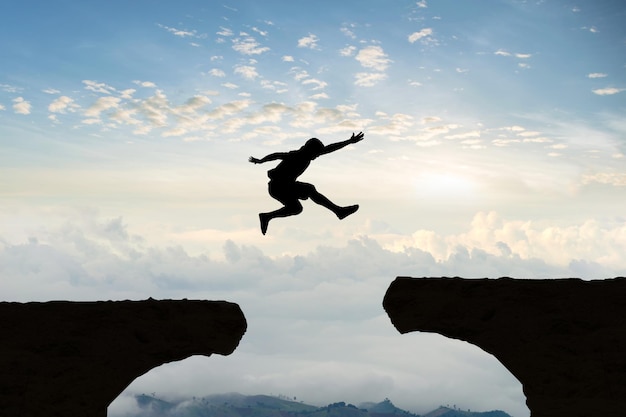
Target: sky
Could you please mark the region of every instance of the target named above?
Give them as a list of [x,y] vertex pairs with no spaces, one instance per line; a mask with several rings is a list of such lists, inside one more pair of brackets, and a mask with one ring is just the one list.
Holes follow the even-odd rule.
[[[159,367],[133,382],[109,408],[109,417],[123,417],[132,411],[134,393],[154,393],[162,398],[225,392],[289,395],[312,404],[391,400],[397,405],[419,414],[447,404],[474,410],[502,409],[517,417],[529,416],[521,385],[494,357],[467,343],[428,333],[398,334],[382,309],[383,294],[396,276],[435,276],[600,279],[626,275],[626,31],[626,6],[620,1],[413,0],[317,1],[131,1],[7,1],[0,5],[0,289],[4,301],[190,299],[226,300],[240,304],[249,327],[237,350],[231,356],[197,357]],[[360,211],[341,221],[325,209],[306,200],[302,215],[272,221],[263,237],[257,215],[280,207],[267,193],[267,171],[277,164],[250,165],[247,158],[296,149],[312,136],[327,144],[341,141],[363,130],[365,140],[315,160],[301,177],[339,205],[360,204]]]

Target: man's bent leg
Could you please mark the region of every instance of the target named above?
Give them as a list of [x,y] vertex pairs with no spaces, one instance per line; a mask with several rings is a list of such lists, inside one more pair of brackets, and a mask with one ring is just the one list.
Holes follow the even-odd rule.
[[271,219],[279,217],[286,217],[299,214],[303,211],[303,206],[296,200],[292,202],[277,210],[267,213],[260,213],[259,216],[262,234],[265,236],[269,222]]

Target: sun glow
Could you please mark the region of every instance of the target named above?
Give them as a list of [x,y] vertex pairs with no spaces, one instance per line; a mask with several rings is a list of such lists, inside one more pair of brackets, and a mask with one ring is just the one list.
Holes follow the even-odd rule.
[[453,199],[464,198],[469,198],[474,196],[478,187],[474,180],[467,176],[450,173],[427,172],[420,175],[413,180],[417,195],[421,198]]

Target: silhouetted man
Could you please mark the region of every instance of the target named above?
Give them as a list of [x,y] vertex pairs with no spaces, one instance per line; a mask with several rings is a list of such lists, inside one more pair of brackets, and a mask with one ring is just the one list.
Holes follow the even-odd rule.
[[342,207],[335,204],[316,190],[312,184],[301,182],[296,180],[317,157],[340,149],[346,146],[363,140],[364,134],[361,132],[356,135],[353,133],[350,139],[325,146],[318,138],[311,138],[299,149],[294,151],[270,154],[260,159],[250,157],[248,161],[256,164],[280,159],[281,161],[276,167],[268,171],[269,182],[268,187],[269,194],[285,206],[272,212],[259,214],[261,230],[265,236],[270,219],[280,217],[285,217],[301,213],[303,208],[299,200],[305,200],[309,198],[314,202],[332,211],[340,220],[359,210],[357,205]]

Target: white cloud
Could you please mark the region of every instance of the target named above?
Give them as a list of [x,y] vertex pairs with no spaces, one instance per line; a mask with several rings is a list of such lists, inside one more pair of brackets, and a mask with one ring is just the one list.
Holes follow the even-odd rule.
[[319,39],[316,35],[312,34],[308,34],[310,35],[303,37],[298,40],[298,47],[302,48],[317,49],[318,49],[318,44]]
[[47,94],[59,94],[60,92],[60,91],[55,89],[49,88],[50,89],[45,89],[41,91]]
[[552,142],[552,140],[545,137],[533,137],[531,138],[527,138],[523,139],[523,142],[526,143],[548,143]]
[[18,114],[27,115],[31,113],[31,106],[30,102],[26,100],[22,97],[18,97],[14,99],[13,100],[13,107],[14,111]]
[[180,127],[176,127],[163,132],[162,135],[164,137],[172,137],[172,136],[176,137],[181,136],[187,133],[188,132],[186,128]]
[[65,113],[67,110],[72,111],[79,107],[77,104],[75,104],[73,99],[69,97],[65,96],[61,96],[53,101],[48,107],[48,111],[55,113]]
[[11,93],[17,93],[23,90],[22,88],[7,84],[0,84],[0,90]]
[[85,110],[84,115],[90,118],[99,118],[101,113],[109,109],[113,109],[118,107],[121,101],[121,99],[117,97],[108,96],[98,98],[95,103]]
[[302,85],[315,85],[312,89],[313,91],[323,89],[327,86],[327,83],[323,81],[313,78],[308,78],[303,81],[302,80]]
[[527,59],[533,56],[532,55],[532,54],[515,53],[515,57],[521,59]]
[[391,117],[383,113],[379,113],[378,115],[386,124],[375,125],[368,127],[367,133],[377,135],[383,136],[388,138],[392,136],[403,136],[407,130],[411,129],[414,125],[413,117],[409,115],[400,113],[393,114]]
[[257,72],[255,67],[247,65],[237,65],[234,70],[234,73],[240,75],[246,79],[248,79],[253,80],[259,76],[258,72]]
[[123,99],[132,99],[133,94],[136,92],[136,89],[128,88],[130,89],[127,89],[120,91],[120,97]]
[[345,27],[340,28],[340,31],[346,36],[352,39],[356,39],[356,36],[353,31],[344,26]]
[[597,173],[595,174],[588,174],[583,176],[583,183],[586,184],[594,183],[606,184],[615,186],[620,187],[626,187],[626,173]]
[[505,56],[511,56],[511,53],[508,52],[504,50],[500,49],[493,53],[496,55]]
[[7,109],[6,108],[4,105],[0,104],[0,111]]
[[389,63],[392,62],[384,51],[383,48],[377,45],[368,46],[360,50],[357,54],[355,58],[362,66],[366,68],[370,68],[377,71],[385,71],[388,67]]
[[83,84],[85,85],[85,89],[91,91],[99,93],[107,94],[111,94],[117,90],[115,88],[104,83],[100,83],[92,80],[82,80]]
[[443,136],[447,139],[461,139],[474,138],[478,138],[481,136],[481,132],[478,130],[475,130],[467,132],[451,135],[449,135]]
[[228,82],[220,85],[224,86],[223,87],[230,89],[235,89],[239,88],[239,86],[235,84]]
[[201,95],[197,95],[190,98],[182,105],[177,107],[174,111],[176,113],[195,113],[201,108],[213,102],[209,97]]
[[357,48],[354,46],[350,45],[343,48],[339,51],[339,52],[341,56],[352,56],[356,50]]
[[176,36],[183,38],[188,37],[198,37],[197,32],[194,30],[191,31],[178,29],[176,28],[166,26],[161,24],[156,24],[161,28],[162,28]]
[[511,144],[518,143],[521,141],[518,139],[495,139],[491,141],[492,144],[499,147],[504,147],[509,145]]
[[300,81],[309,77],[308,71],[304,70],[299,69],[301,68],[293,67],[291,73],[295,73],[294,78],[295,80]]
[[234,35],[233,31],[229,28],[220,27],[220,31],[216,32],[216,34],[222,36],[229,37]]
[[252,30],[257,33],[264,37],[267,37],[268,33],[267,31],[262,31],[264,30],[259,29],[256,27],[252,27]]
[[568,148],[568,145],[560,143],[561,144],[556,144],[548,146],[548,148],[552,149],[556,149],[559,150]]
[[329,98],[328,94],[324,93],[320,93],[316,94],[309,96],[309,99],[314,100],[324,99],[328,99]]
[[259,55],[270,50],[270,47],[262,47],[253,37],[247,36],[242,39],[240,38],[236,38],[232,40],[233,44],[233,49],[238,52],[244,55]]
[[165,94],[160,90],[156,90],[154,95],[141,102],[139,109],[140,113],[144,116],[153,127],[163,127],[167,126],[167,122],[170,111],[171,113],[170,105]]
[[379,82],[385,80],[388,76],[384,73],[368,73],[362,72],[355,74],[356,81],[354,85],[366,87],[370,87],[375,85]]
[[607,77],[607,74],[603,73],[590,73],[586,76],[589,78],[602,78]]
[[427,1],[425,0],[421,0],[416,3],[416,5],[420,8],[425,8],[429,7],[427,5]]
[[[527,137],[531,137],[538,136],[542,133],[537,131],[520,131],[520,133],[517,133],[517,136]],[[515,129],[510,129],[513,130]],[[521,129],[523,130],[523,128]]]
[[216,77],[225,77],[226,75],[224,71],[223,70],[214,68],[209,71],[209,74]]
[[408,36],[408,41],[411,43],[415,43],[416,41],[430,37],[433,33],[433,32],[432,28],[424,28],[419,31],[413,33]]
[[[138,109],[134,108],[128,108],[124,109],[118,108],[110,115],[110,119],[119,124],[127,125],[132,126],[137,126],[142,124],[142,122],[134,117],[138,112]],[[138,126],[135,130],[141,130]]]
[[146,81],[134,80],[133,83],[138,85],[142,87],[151,88],[155,88],[156,86],[156,84],[152,82],[148,81]]
[[241,112],[246,109],[251,105],[251,101],[247,99],[245,100],[238,100],[223,104],[215,108],[209,112],[209,117],[216,119],[222,119],[228,116],[231,116]]
[[591,91],[595,94],[603,96],[606,95],[614,95],[626,90],[625,88],[606,87],[608,88],[596,89]]
[[294,62],[294,60],[293,56],[286,55],[282,57],[282,61],[285,62]]

